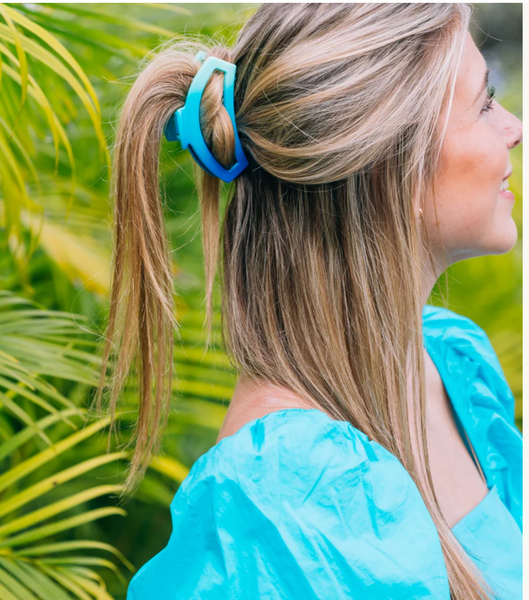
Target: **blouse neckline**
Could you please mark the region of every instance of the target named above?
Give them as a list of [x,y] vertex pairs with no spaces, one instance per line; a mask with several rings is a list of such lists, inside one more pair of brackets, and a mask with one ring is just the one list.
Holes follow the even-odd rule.
[[[491,488],[491,482],[488,473],[488,462],[485,456],[481,456],[479,450],[480,446],[475,438],[474,433],[475,428],[471,426],[470,420],[471,416],[470,411],[464,411],[460,405],[454,399],[453,393],[454,389],[452,385],[456,382],[451,379],[450,374],[445,371],[445,362],[438,353],[425,331],[424,336],[425,348],[438,371],[455,417],[459,420],[462,429],[468,440],[471,450],[470,457],[474,453],[475,459],[485,478],[489,492]],[[462,437],[464,443],[464,438]]]
[[469,529],[475,531],[486,517],[489,504],[492,502],[494,496],[498,496],[497,486],[494,484],[488,491],[482,500],[456,523],[450,530],[455,534],[459,533],[462,528]]

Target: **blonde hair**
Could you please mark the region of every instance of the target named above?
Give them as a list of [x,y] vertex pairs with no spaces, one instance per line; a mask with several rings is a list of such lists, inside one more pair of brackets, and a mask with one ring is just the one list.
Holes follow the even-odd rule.
[[[444,554],[452,598],[462,600],[487,599],[492,592],[451,531],[442,514],[433,487],[426,438],[425,366],[423,357],[421,271],[427,239],[424,223],[414,217],[414,198],[423,199],[433,186],[448,114],[472,9],[468,4],[306,4],[262,4],[243,27],[233,48],[186,40],[170,41],[142,68],[122,107],[114,155],[115,238],[114,275],[101,380],[97,397],[98,409],[110,357],[114,357],[109,409],[114,419],[116,403],[131,367],[138,364],[140,386],[139,413],[134,435],[135,449],[126,483],[129,490],[139,481],[159,446],[167,418],[173,371],[173,335],[175,328],[172,269],[159,192],[158,163],[163,127],[175,110],[184,104],[191,81],[202,64],[193,57],[199,50],[236,64],[235,104],[237,128],[250,165],[230,186],[223,224],[219,231],[220,181],[196,168],[206,272],[206,322],[209,340],[214,282],[219,260],[224,344],[229,358],[242,377],[288,389],[334,418],[349,422],[398,458],[415,481],[436,526]],[[217,71],[210,79],[203,95],[201,124],[207,144],[219,162],[228,168],[234,160],[234,132],[222,101],[223,75]]]

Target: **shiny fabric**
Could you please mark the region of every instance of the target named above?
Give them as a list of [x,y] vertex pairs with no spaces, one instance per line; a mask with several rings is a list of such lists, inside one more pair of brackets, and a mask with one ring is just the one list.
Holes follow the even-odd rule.
[[[450,599],[447,574],[438,534],[415,483],[397,458],[347,422],[333,420],[317,409],[284,409],[249,422],[231,436],[223,439],[197,460],[170,504],[173,528],[168,545],[137,572],[129,585],[127,600],[309,600]],[[522,599],[522,437],[514,422],[514,399],[487,335],[472,321],[448,310],[427,305],[423,313],[424,344],[443,380],[457,416],[468,435],[487,480],[489,493],[478,505],[451,529],[502,600]]]

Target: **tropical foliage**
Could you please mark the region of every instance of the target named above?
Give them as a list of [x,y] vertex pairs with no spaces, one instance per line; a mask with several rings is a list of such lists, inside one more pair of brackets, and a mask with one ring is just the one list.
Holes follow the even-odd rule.
[[[182,326],[175,341],[176,363],[172,412],[162,454],[156,457],[135,497],[123,509],[119,496],[128,452],[126,444],[135,413],[135,380],[132,376],[121,409],[121,428],[107,453],[107,420],[88,411],[98,376],[100,339],[108,304],[112,205],[109,196],[112,139],[118,110],[143,58],[168,38],[184,33],[223,38],[228,44],[255,5],[207,4],[0,4],[0,597],[5,600],[123,598],[131,573],[165,545],[171,530],[168,506],[191,464],[214,444],[236,379],[221,348],[217,310],[212,347],[205,350],[202,261],[199,216],[189,155],[162,144],[162,182],[167,228],[174,247],[178,318]],[[489,334],[517,400],[517,424],[521,428],[521,242],[507,255],[475,259],[454,265],[448,272],[451,308],[476,320]],[[511,110],[520,113],[519,66],[515,61],[499,100]],[[515,176],[510,180],[516,196],[515,219],[521,228],[521,148],[511,153]]]

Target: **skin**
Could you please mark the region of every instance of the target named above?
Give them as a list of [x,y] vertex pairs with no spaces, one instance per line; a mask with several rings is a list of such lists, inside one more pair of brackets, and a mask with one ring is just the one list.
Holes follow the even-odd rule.
[[[508,252],[517,241],[517,230],[511,215],[513,203],[499,194],[502,179],[512,170],[508,152],[522,141],[522,122],[494,100],[490,111],[484,111],[488,96],[486,89],[476,98],[484,80],[486,63],[468,32],[456,81],[455,92],[442,149],[440,169],[434,195],[416,203],[416,217],[425,219],[429,240],[429,248],[434,258],[435,272],[425,256],[424,264],[423,295],[425,304],[438,277],[449,265],[467,258]],[[463,442],[454,419],[451,402],[435,365],[425,350],[428,438],[433,481],[441,510],[450,528],[482,501],[488,491],[487,486]],[[233,434],[250,421],[284,408],[314,408],[292,393],[268,384],[258,384],[239,378],[217,441]]]
[[493,99],[490,111],[484,110],[489,95],[485,89],[475,100],[481,88],[487,65],[468,31],[465,46],[456,81],[454,96],[441,153],[440,170],[436,181],[435,196],[426,198],[422,209],[429,239],[429,248],[434,255],[437,273],[425,272],[424,299],[425,304],[439,274],[452,264],[465,259],[484,255],[505,253],[512,249],[517,239],[517,229],[512,216],[513,201],[498,195],[502,180],[512,169],[508,152],[522,142],[522,122]]

